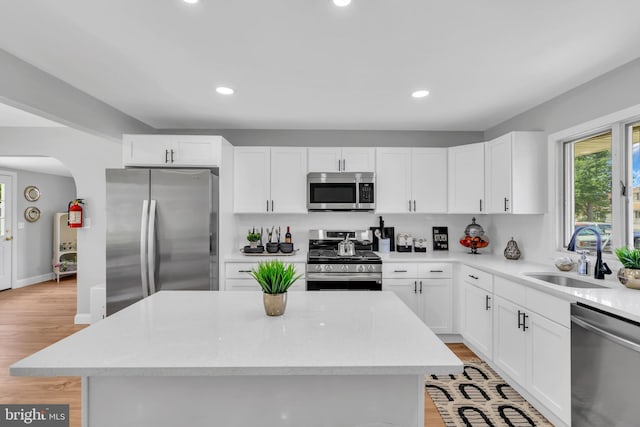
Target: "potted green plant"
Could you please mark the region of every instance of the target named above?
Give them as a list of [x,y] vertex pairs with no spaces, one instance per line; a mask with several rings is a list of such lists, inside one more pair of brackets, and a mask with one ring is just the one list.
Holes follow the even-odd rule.
[[615,250],[616,255],[623,266],[618,272],[618,280],[624,285],[629,288],[640,289],[640,249],[631,249],[627,247],[622,247]]
[[263,291],[263,302],[266,314],[270,316],[278,316],[284,314],[287,300],[287,292],[291,285],[301,277],[296,271],[292,264],[285,265],[281,260],[272,260],[259,263],[257,268],[254,268],[251,272],[252,277],[259,283]]
[[252,248],[257,248],[259,242],[261,238],[261,234],[262,233],[249,231],[246,237],[250,244],[251,249]]

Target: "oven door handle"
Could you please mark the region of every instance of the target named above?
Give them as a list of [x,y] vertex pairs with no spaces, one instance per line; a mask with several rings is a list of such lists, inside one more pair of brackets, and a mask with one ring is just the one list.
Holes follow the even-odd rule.
[[571,322],[576,324],[581,327],[588,330],[609,340],[636,352],[640,352],[640,345],[626,339],[620,337],[609,332],[599,328],[576,317],[571,315]]
[[381,275],[358,274],[350,273],[337,273],[321,274],[307,273],[306,278],[307,281],[374,281],[378,282],[382,280]]

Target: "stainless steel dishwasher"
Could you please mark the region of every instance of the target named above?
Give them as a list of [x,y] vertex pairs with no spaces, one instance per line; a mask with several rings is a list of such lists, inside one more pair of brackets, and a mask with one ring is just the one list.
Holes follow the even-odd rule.
[[637,426],[640,422],[640,324],[600,310],[579,303],[571,305],[571,345],[572,425],[580,427],[589,426]]

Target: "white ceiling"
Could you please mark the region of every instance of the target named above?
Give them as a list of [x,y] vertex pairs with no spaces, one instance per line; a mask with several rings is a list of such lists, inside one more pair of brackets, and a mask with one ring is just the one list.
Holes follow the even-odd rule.
[[12,156],[10,157],[0,156],[0,169],[6,168],[48,174],[70,177],[72,176],[68,168],[56,159],[48,157],[40,157]]
[[[346,8],[335,7],[330,0],[203,0],[192,6],[180,0],[26,0],[3,3],[0,21],[1,48],[156,128],[349,129],[484,130],[640,56],[639,1],[635,0],[479,0],[355,0]],[[229,85],[238,91],[232,98],[215,94],[216,85]],[[420,87],[432,91],[429,97],[419,100],[410,98],[410,93]]]
[[62,127],[63,125],[43,118],[16,108],[0,103],[0,127]]

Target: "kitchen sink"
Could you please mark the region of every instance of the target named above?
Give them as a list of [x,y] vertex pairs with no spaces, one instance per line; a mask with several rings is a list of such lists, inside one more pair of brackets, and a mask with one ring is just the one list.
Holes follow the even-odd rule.
[[604,289],[608,287],[606,286],[597,284],[572,277],[557,275],[546,273],[525,273],[526,276],[549,283],[555,285],[573,288],[600,288]]

